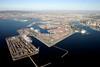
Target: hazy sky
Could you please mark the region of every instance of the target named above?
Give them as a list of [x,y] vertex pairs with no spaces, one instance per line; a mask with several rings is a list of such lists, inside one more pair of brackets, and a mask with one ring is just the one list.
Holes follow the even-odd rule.
[[0,10],[100,10],[100,0],[0,0]]

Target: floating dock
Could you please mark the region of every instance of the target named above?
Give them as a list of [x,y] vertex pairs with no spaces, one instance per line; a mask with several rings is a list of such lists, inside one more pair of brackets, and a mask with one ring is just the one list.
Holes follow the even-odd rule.
[[17,60],[28,57],[29,56],[31,56],[39,53],[39,49],[38,49],[33,45],[25,40],[20,36],[16,36],[12,37],[6,38],[6,41],[11,55],[13,60],[15,60],[13,61]]

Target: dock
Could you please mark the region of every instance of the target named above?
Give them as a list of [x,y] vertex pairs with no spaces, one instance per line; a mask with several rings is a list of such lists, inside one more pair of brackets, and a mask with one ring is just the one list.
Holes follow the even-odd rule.
[[[74,34],[73,30],[70,29],[70,32],[67,34],[62,36],[62,37],[58,39],[50,38],[55,36],[53,35],[49,35],[51,34],[45,35],[44,33],[44,35],[40,33],[34,32],[36,31],[29,29],[31,28],[25,28],[23,29],[19,29],[17,32],[21,35],[25,34],[25,35],[33,37],[45,44],[46,46],[51,47],[58,43],[59,42],[70,36]],[[56,35],[56,34],[55,33],[55,35]],[[59,34],[59,36],[60,36],[60,35]],[[54,41],[51,41],[52,40]]]
[[39,49],[38,49],[32,44],[23,39],[21,36],[16,36],[12,37],[6,38],[6,40],[10,53],[12,57],[13,61],[17,60],[28,57],[29,56],[35,55],[39,53]]

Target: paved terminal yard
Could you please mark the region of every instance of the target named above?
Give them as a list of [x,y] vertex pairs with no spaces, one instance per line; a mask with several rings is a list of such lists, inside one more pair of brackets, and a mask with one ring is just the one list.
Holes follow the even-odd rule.
[[6,38],[6,40],[9,50],[11,54],[12,58],[14,61],[17,60],[28,57],[28,56],[32,56],[33,55],[38,54],[39,50],[40,49],[38,49],[33,45],[25,40],[20,36],[16,36],[12,37]]
[[27,28],[19,29],[18,32],[21,36],[22,35],[32,36],[39,40],[47,46],[50,47],[54,46],[55,44],[68,37],[74,33],[70,26],[66,25],[68,26],[64,28],[65,27],[59,27],[55,29],[51,29],[47,30],[50,32],[48,33],[41,33],[39,30],[38,33],[35,29]]

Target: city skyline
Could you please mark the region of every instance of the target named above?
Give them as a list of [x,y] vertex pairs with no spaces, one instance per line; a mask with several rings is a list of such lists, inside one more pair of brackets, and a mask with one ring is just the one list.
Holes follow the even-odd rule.
[[100,7],[99,9],[100,5],[100,0],[0,0],[0,10],[100,10]]

